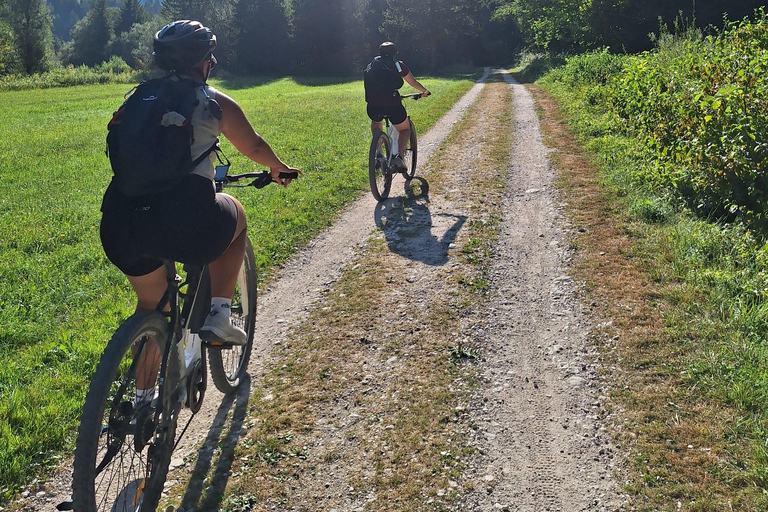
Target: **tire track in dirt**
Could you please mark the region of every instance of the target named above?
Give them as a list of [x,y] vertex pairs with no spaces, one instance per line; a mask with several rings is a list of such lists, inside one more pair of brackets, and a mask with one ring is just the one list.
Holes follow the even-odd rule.
[[501,231],[491,272],[491,294],[486,311],[484,387],[475,399],[474,418],[477,423],[473,443],[482,454],[470,472],[478,483],[478,490],[465,503],[468,509],[480,511],[496,510],[533,512],[548,511],[620,511],[622,502],[613,479],[613,448],[598,421],[597,411],[599,403],[595,348],[588,344],[589,327],[575,295],[575,285],[566,272],[570,261],[568,222],[562,218],[553,181],[556,170],[549,165],[546,148],[542,142],[532,97],[525,88],[504,74],[514,93],[513,148]]

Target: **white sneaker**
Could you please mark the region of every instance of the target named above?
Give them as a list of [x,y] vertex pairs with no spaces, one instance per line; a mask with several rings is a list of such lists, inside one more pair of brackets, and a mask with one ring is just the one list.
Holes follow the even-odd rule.
[[392,166],[396,167],[401,172],[406,170],[407,169],[402,157],[400,154],[395,154],[397,155],[393,156],[391,162]]
[[247,341],[247,336],[246,332],[237,326],[233,325],[230,318],[220,314],[214,315],[209,314],[199,332],[200,338],[209,343],[228,344],[243,346]]

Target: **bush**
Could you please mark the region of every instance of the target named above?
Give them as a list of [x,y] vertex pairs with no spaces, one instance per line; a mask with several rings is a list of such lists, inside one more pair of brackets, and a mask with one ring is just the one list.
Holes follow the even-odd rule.
[[768,234],[768,84],[764,70],[768,69],[768,18],[761,9],[753,22],[746,20],[728,25],[721,34],[704,38],[687,35],[673,44],[667,40],[663,51],[644,54],[632,59],[622,75],[612,82],[613,110],[654,150],[658,163],[649,176],[658,184],[673,190],[677,197],[701,216],[728,221],[742,221],[751,229],[764,235]]

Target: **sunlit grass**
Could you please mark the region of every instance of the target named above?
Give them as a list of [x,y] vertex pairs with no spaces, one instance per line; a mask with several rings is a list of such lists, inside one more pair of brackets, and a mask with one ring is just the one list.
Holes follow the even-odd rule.
[[[0,255],[0,502],[44,469],[60,451],[72,446],[85,389],[99,356],[112,332],[132,310],[134,300],[124,277],[103,255],[98,235],[101,197],[112,175],[104,152],[107,123],[130,85],[104,85],[3,93],[0,105]],[[335,218],[343,207],[367,188],[367,152],[370,134],[361,81],[314,86],[283,79],[254,86],[213,83],[239,101],[254,125],[286,162],[305,173],[286,190],[275,186],[264,189],[229,189],[244,205],[262,279]],[[435,95],[427,101],[409,102],[408,109],[421,131],[427,130],[472,84],[468,81],[424,78],[423,82]],[[233,164],[231,172],[248,172],[255,167],[224,141],[223,148]]]

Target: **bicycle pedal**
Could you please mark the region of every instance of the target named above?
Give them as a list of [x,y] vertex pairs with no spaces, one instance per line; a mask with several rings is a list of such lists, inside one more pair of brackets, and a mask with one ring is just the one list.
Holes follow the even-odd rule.
[[214,349],[231,350],[235,345],[231,343],[215,341],[204,341],[203,343],[208,347]]

